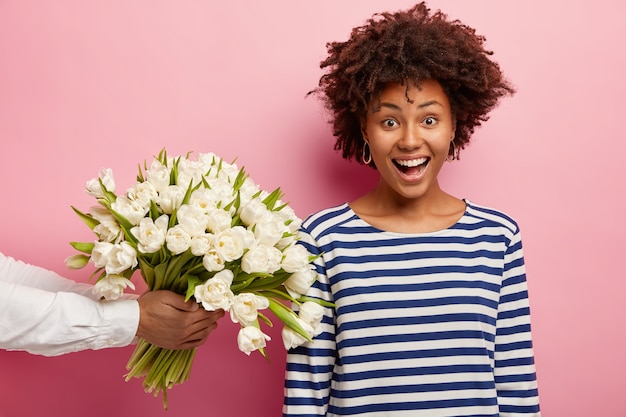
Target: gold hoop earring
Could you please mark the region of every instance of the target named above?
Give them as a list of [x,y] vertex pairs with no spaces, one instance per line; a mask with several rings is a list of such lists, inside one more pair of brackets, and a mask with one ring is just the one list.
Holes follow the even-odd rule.
[[362,161],[365,165],[369,165],[372,161],[371,150],[368,142],[366,141],[365,140],[362,150]]
[[454,140],[450,141],[450,146],[448,154],[446,160],[451,162],[452,161],[457,160],[459,159],[459,155],[458,150],[454,142]]

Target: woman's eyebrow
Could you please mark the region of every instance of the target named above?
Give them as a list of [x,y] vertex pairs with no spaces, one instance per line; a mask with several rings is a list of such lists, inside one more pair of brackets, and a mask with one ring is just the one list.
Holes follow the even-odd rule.
[[[418,105],[417,108],[419,109],[427,107],[434,105],[443,106],[439,101],[432,99],[434,100],[429,100]],[[383,107],[389,108],[395,110],[401,110],[401,107],[393,103],[389,102],[381,102],[380,105],[381,109]]]
[[401,107],[395,104],[388,102],[381,102],[380,105],[381,109],[383,107],[389,108],[395,110],[401,110]]
[[[387,108],[396,111],[402,111],[401,107],[391,102],[381,102],[377,110],[376,109],[372,110],[375,112],[379,111],[383,108]],[[444,105],[438,101],[434,99],[433,100],[429,100],[418,105],[417,104],[417,109],[423,109],[434,105],[444,107]]]
[[441,103],[436,100],[430,100],[428,101],[427,101],[418,105],[417,107],[420,108],[424,108],[432,105],[436,105],[443,106]]

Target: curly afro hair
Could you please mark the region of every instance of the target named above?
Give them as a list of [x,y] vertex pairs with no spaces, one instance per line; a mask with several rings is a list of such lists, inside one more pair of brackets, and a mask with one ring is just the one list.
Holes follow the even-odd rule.
[[468,143],[475,128],[488,119],[487,114],[495,107],[502,96],[515,93],[514,89],[504,78],[498,64],[489,58],[493,53],[484,48],[485,38],[457,20],[450,21],[440,10],[433,14],[423,1],[409,10],[392,13],[376,13],[362,26],[354,28],[347,42],[331,42],[327,44],[328,57],[319,64],[326,72],[320,79],[318,88],[308,94],[320,94],[327,110],[331,112],[331,121],[336,139],[335,150],[341,150],[343,159],[356,159],[360,164],[364,143],[361,132],[361,122],[369,111],[376,111],[376,100],[387,83],[396,82],[408,86],[408,81],[435,79],[441,84],[448,97],[456,124],[455,138],[450,151],[463,149]]

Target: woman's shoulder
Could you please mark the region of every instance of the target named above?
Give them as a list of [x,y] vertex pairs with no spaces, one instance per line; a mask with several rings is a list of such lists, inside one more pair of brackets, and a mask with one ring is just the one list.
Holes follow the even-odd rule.
[[512,216],[501,210],[491,207],[475,203],[466,199],[466,216],[467,216],[478,221],[493,223],[506,228],[515,233],[519,231],[519,227],[517,221]]
[[347,202],[342,204],[322,209],[309,215],[302,223],[302,227],[310,233],[313,234],[320,234],[322,231],[331,229],[340,224],[355,217],[354,213]]

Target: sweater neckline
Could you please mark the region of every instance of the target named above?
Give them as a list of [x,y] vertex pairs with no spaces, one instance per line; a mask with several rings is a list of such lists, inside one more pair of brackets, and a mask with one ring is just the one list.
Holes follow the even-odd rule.
[[397,237],[419,237],[443,235],[456,228],[458,224],[462,223],[464,218],[467,216],[472,204],[469,200],[463,198],[462,200],[465,204],[465,209],[463,213],[456,222],[446,228],[430,232],[408,233],[388,231],[372,225],[360,217],[350,206],[348,202],[344,202],[343,207],[351,214],[352,218],[373,231],[386,235]]

